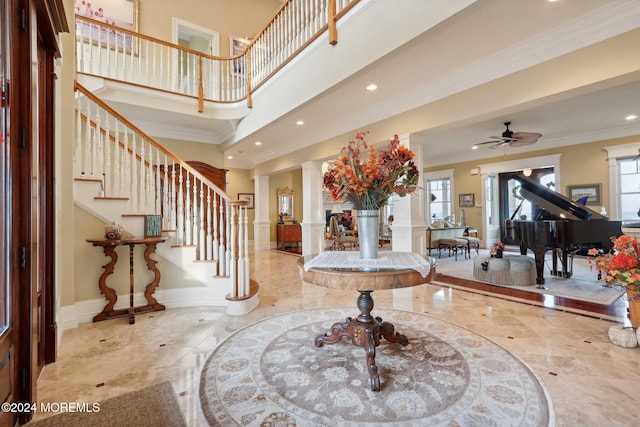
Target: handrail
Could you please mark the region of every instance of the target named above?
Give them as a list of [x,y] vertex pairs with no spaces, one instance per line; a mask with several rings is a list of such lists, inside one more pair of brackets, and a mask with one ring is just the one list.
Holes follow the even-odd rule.
[[271,19],[249,43],[240,54],[226,57],[210,55],[76,14],[76,68],[78,73],[92,75],[191,97],[197,99],[198,112],[204,111],[204,102],[235,103],[246,99],[248,107],[252,108],[252,94],[322,34],[328,30],[330,44],[337,43],[336,22],[362,0],[286,0],[275,13]]
[[[189,171],[190,173],[217,190],[228,201],[233,200],[225,192],[194,168],[168,149],[160,144],[151,137],[112,108],[80,83],[74,80],[74,90],[81,93],[117,119],[123,125],[142,137],[143,140],[153,146],[182,168]],[[148,163],[136,153],[135,154],[138,161],[145,161],[147,166],[157,172],[156,166]],[[124,144],[120,143],[121,148],[124,148]],[[130,154],[134,155],[130,148],[129,150]],[[106,132],[103,128],[100,132]],[[111,134],[109,138],[114,138]]]

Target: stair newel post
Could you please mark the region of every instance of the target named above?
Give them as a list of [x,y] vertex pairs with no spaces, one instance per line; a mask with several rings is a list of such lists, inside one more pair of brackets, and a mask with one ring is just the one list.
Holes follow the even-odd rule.
[[238,216],[237,212],[239,208],[236,201],[228,203],[230,214],[230,248],[227,252],[228,256],[229,276],[231,280],[232,289],[231,294],[234,299],[240,296],[239,290],[240,291],[238,279],[238,251],[237,247],[238,231]]
[[244,245],[244,251],[243,255],[244,263],[244,278],[243,282],[244,286],[244,296],[250,295],[250,270],[249,247],[249,243],[248,212],[248,208],[245,206],[243,219],[244,223],[244,237],[243,241]]

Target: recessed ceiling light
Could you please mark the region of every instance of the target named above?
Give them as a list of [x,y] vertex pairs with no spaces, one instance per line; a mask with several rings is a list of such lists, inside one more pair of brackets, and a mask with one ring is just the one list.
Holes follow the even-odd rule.
[[477,145],[473,145],[471,148],[473,149],[471,150],[477,150],[478,148],[478,146]]
[[296,124],[300,126],[303,125],[304,125],[304,121],[303,120],[300,120],[296,121]]
[[625,120],[632,121],[630,120],[635,120],[638,116],[634,114],[631,114],[627,116],[626,115]]
[[378,88],[377,85],[373,84],[370,84],[365,88],[369,91],[374,91]]
[[233,156],[229,155],[228,157],[227,155],[227,159],[233,159]]
[[261,141],[257,141],[256,140],[255,145],[258,146],[262,145],[262,142]]

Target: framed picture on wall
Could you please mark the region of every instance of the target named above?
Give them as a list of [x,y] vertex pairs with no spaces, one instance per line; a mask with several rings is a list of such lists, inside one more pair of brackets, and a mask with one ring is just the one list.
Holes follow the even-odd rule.
[[[75,0],[74,5],[75,13],[79,15],[117,27],[137,32],[138,30],[138,4],[139,0],[95,0],[89,1],[79,0]],[[128,50],[132,49],[137,55],[137,46],[134,46],[132,36],[121,32],[117,32],[112,29],[92,23],[86,23],[77,27],[77,35],[94,43],[101,42],[103,47],[106,46],[124,48]]]
[[248,202],[247,207],[249,209],[254,209],[254,193],[238,193],[238,200],[242,201],[246,201]]
[[474,195],[474,193],[468,193],[466,194],[460,194],[459,197],[459,206],[462,207],[471,207],[475,206]]
[[567,185],[567,193],[569,198],[574,201],[587,197],[586,204],[601,204],[601,184],[583,184],[581,185]]

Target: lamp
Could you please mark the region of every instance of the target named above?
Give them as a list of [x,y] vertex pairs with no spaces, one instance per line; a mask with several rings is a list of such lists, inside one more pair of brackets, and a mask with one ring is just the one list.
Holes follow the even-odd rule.
[[531,176],[532,172],[532,170],[528,168],[526,169],[524,169],[523,172],[524,176],[528,177]]
[[332,209],[331,212],[333,214],[342,214],[343,212],[342,208],[341,208],[340,204],[335,204]]

